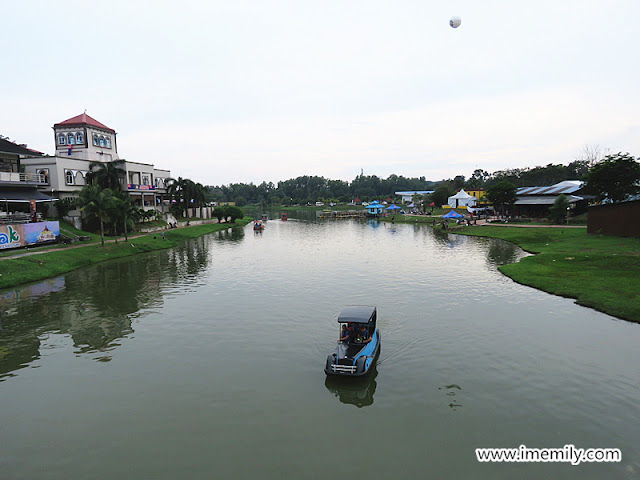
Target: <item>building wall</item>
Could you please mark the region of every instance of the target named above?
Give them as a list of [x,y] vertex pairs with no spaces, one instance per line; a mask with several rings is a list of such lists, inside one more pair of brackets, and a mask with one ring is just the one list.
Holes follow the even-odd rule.
[[588,217],[587,230],[589,234],[597,234],[627,237],[640,237],[640,200],[634,201],[594,206],[588,207]]
[[[56,156],[62,157],[67,156],[92,161],[97,161],[108,162],[119,159],[116,147],[116,133],[88,126],[59,126],[54,129],[55,135]],[[72,144],[71,155],[68,155],[69,147],[69,140],[73,140],[76,143]],[[94,145],[94,138],[98,139],[98,145]],[[78,139],[82,139],[82,143],[78,143]]]
[[[86,176],[93,161],[106,163],[120,159],[117,152],[116,132],[110,129],[105,129],[86,124],[64,125],[54,127],[55,156],[27,158],[20,161],[25,168],[25,173],[44,174],[46,171],[47,183],[38,185],[39,190],[58,199],[75,197],[86,184]],[[162,197],[166,192],[166,180],[170,178],[170,170],[157,169],[151,164],[126,161],[120,166],[125,170],[125,176],[122,182],[122,189],[128,192],[137,205],[146,209],[162,208]]]
[[485,195],[485,190],[483,189],[465,189],[465,192],[473,196],[478,200],[482,199]]
[[[41,157],[37,158],[30,158],[21,160],[26,173],[41,173],[45,170],[48,170],[48,178],[49,184],[41,187],[40,189],[47,193],[53,192],[56,198],[63,198],[76,195],[86,183],[85,178],[89,170],[89,162],[85,160],[69,157]],[[67,172],[71,172],[73,179],[73,183],[67,183]]]

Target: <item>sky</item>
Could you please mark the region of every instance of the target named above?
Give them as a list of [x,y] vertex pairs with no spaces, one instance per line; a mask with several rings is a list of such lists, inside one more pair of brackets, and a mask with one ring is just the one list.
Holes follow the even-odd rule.
[[[308,174],[349,181],[361,173],[385,178],[393,174],[436,181],[461,175],[469,178],[477,167],[489,171],[569,163],[581,157],[586,147],[640,156],[640,2],[633,0],[440,0],[330,0],[312,2],[307,0],[111,1],[107,2],[0,0],[3,68],[0,77],[0,134],[47,154],[55,154],[52,125],[85,112],[116,131],[119,157],[171,170],[171,174],[207,185],[274,182]],[[456,14],[463,21],[457,29],[449,27],[449,19]]]

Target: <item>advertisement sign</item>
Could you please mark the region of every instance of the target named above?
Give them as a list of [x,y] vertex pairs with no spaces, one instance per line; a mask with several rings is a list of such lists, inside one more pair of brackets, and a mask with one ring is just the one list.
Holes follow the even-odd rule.
[[0,249],[18,248],[29,245],[41,244],[56,241],[60,234],[59,221],[47,221],[49,222],[25,223],[27,224],[0,225]]
[[155,186],[153,185],[130,184],[127,184],[129,190],[155,190]]

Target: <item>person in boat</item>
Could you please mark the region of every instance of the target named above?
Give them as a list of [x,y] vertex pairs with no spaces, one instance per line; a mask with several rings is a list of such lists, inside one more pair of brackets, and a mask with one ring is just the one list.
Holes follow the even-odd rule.
[[364,324],[361,324],[358,329],[357,334],[356,341],[359,343],[363,343],[365,344],[371,342],[371,338],[368,334],[368,330]]
[[343,324],[342,327],[339,341],[341,342],[348,341],[350,337],[350,332],[346,324]]

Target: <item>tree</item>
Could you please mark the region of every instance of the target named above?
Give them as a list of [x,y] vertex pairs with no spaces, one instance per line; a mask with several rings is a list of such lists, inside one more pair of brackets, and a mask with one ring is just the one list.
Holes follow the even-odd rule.
[[570,202],[564,194],[560,194],[556,199],[553,204],[549,209],[549,219],[553,222],[558,224],[563,222],[567,217],[570,206]]
[[111,189],[103,189],[98,185],[91,184],[86,186],[80,191],[79,198],[79,204],[82,205],[81,210],[90,217],[95,217],[100,221],[101,241],[102,248],[104,246],[104,223],[109,221],[109,212],[114,201],[113,193]]
[[467,186],[471,188],[482,188],[485,184],[486,180],[491,175],[487,172],[482,169],[476,169],[467,183]]
[[494,207],[499,209],[504,212],[507,206],[514,204],[518,196],[516,195],[517,187],[513,183],[507,180],[502,180],[487,189],[485,195],[488,201],[492,203]]
[[113,210],[111,213],[115,218],[121,220],[123,227],[123,231],[126,241],[128,241],[128,236],[129,226],[133,227],[135,223],[140,217],[140,212],[127,192],[120,192],[115,195],[113,206]]
[[205,188],[202,184],[198,183],[193,183],[193,197],[196,207],[200,208],[200,218],[203,218],[204,213],[202,208],[206,203],[206,197],[207,197]]
[[236,219],[240,219],[244,218],[244,212],[239,208],[235,206],[228,206],[227,209],[226,213],[229,221],[233,223]]
[[218,223],[222,223],[222,219],[226,218],[226,206],[217,206],[213,209],[212,214],[212,216],[218,219]]
[[591,166],[601,161],[606,153],[608,156],[609,148],[603,150],[599,145],[590,145],[585,145],[576,159],[576,161],[582,161],[586,162]]
[[599,200],[608,199],[614,202],[619,202],[624,200],[633,195],[640,193],[640,163],[633,157],[628,154],[619,153],[614,155],[608,155],[600,162],[594,165],[585,177],[586,182],[585,191],[597,196]]
[[459,191],[459,190],[463,188],[465,184],[465,177],[461,175],[459,175],[454,178],[453,183],[454,189]]
[[211,214],[218,219],[218,223],[221,223],[223,219],[226,219],[227,215],[227,206],[216,206]]
[[89,166],[89,172],[87,176],[88,183],[96,184],[103,188],[108,188],[114,191],[121,189],[120,179],[126,176],[126,172],[122,165],[124,165],[125,161],[120,159],[109,162],[91,162]]
[[448,184],[442,184],[437,187],[431,197],[432,202],[437,206],[445,205],[448,201],[448,197],[452,196],[454,191],[450,188]]
[[171,199],[176,201],[176,205],[178,205],[179,209],[170,208],[175,217],[184,217],[187,212],[187,209],[191,207],[191,200],[197,197],[201,198],[205,195],[201,195],[197,190],[196,183],[189,179],[178,177],[178,179],[168,179],[167,192]]
[[59,219],[61,219],[68,214],[68,212],[76,207],[77,199],[75,198],[68,197],[57,201],[55,204],[56,211]]
[[235,206],[228,205],[226,206],[220,206],[216,207],[212,213],[213,216],[217,218],[219,223],[224,219],[226,223],[227,222],[235,222],[236,219],[240,219],[244,218],[244,214],[243,210]]

